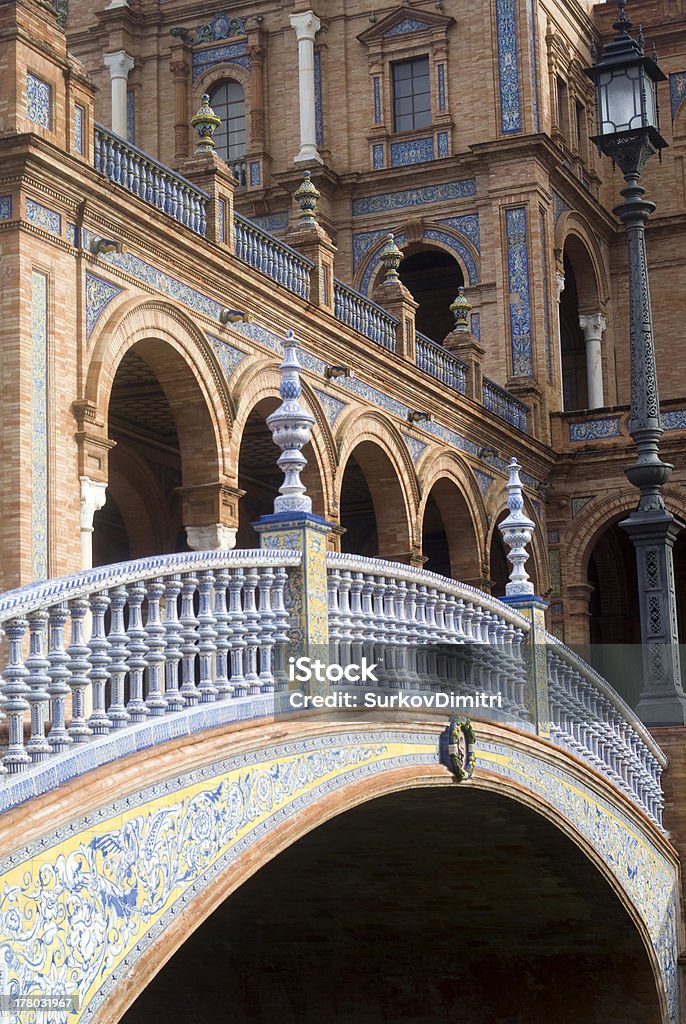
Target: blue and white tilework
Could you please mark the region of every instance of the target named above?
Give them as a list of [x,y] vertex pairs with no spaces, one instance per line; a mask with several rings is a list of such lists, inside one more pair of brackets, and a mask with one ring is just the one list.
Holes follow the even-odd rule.
[[540,239],[542,266],[542,272],[541,281],[543,290],[546,367],[546,374],[548,382],[552,382],[552,345],[550,327],[549,293],[548,274],[548,250],[546,216],[544,212],[540,210]]
[[[102,259],[147,285],[174,298],[198,312],[216,320],[224,307],[219,303],[130,253],[111,253],[103,256]],[[87,244],[86,238],[83,244]]]
[[228,381],[237,367],[243,360],[247,358],[247,354],[231,345],[225,340],[208,333],[207,337],[223,370],[226,380]]
[[384,154],[384,144],[374,144],[372,148],[372,162],[374,170],[383,169],[385,161]]
[[217,218],[217,227],[218,239],[221,243],[225,241],[226,233],[226,204],[225,200],[220,198],[218,201]]
[[136,140],[136,119],[135,92],[132,88],[127,90],[126,106],[127,141],[134,145]]
[[466,284],[472,286],[479,283],[479,272],[472,254],[464,244],[446,232],[431,228],[427,228],[424,233],[424,240],[431,241],[431,240],[440,242],[459,256],[467,271],[467,279]]
[[539,132],[538,94],[537,73],[537,54],[536,50],[537,38],[536,5],[534,5],[534,0],[527,0],[527,14],[529,26],[530,61],[532,96],[533,127],[535,132]]
[[93,274],[88,272],[85,279],[86,297],[86,338],[89,340],[100,316],[112,300],[121,293],[122,289],[103,279]]
[[33,270],[32,275],[31,315],[32,363],[32,439],[31,462],[32,528],[32,574],[35,581],[47,579],[48,573],[48,439],[47,406],[48,293],[48,278],[46,274]]
[[577,514],[581,511],[594,500],[594,495],[572,498],[571,506],[572,514],[572,518],[575,518]]
[[246,52],[246,41],[192,52],[192,77],[193,83],[211,67],[224,62],[236,63],[248,70],[250,66],[250,59]]
[[432,28],[431,24],[421,19],[408,17],[401,20],[384,32],[384,37],[390,37],[402,34],[406,34],[426,30]]
[[583,442],[620,436],[620,419],[617,415],[609,417],[601,417],[578,423],[568,423],[569,438],[571,442]]
[[446,158],[449,156],[449,137],[447,132],[439,132],[437,135],[437,154],[439,159]]
[[27,95],[27,116],[29,121],[46,129],[52,129],[52,90],[50,85],[29,72],[26,79]]
[[522,126],[519,87],[518,44],[515,6],[515,0],[496,0],[496,24],[497,28],[501,130],[505,134],[521,131]]
[[353,234],[352,239],[353,263],[353,271],[354,273],[369,249],[387,237],[388,232],[384,230],[375,230],[377,231],[359,232]]
[[323,109],[322,86],[321,61],[321,53],[317,50],[314,55],[315,98],[315,138],[317,146],[322,146],[324,142],[324,130]]
[[480,490],[483,496],[486,497],[493,483],[494,478],[480,470],[475,469],[473,472],[478,484]]
[[480,223],[478,214],[468,214],[455,217],[443,218],[437,222],[442,224],[465,236],[473,246],[477,252],[480,252]]
[[565,212],[570,210],[570,206],[557,192],[553,192],[553,218],[556,225],[560,216]]
[[677,112],[686,95],[686,71],[683,71],[669,74],[669,80],[670,102],[672,121],[674,121]]
[[279,213],[258,216],[247,218],[253,223],[264,230],[271,233],[285,230],[288,226],[289,217],[287,212]]
[[481,336],[480,317],[480,313],[472,313],[470,317],[470,330],[472,335],[478,340],[480,340]]
[[373,91],[374,113],[374,122],[377,126],[382,123],[381,108],[380,79],[378,76],[374,76],[373,81]]
[[410,141],[398,142],[392,142],[390,147],[391,161],[391,166],[396,167],[407,166],[432,161],[434,157],[434,143],[433,136]]
[[673,867],[638,821],[629,819],[620,808],[564,769],[522,752],[516,752],[503,744],[482,741],[476,748],[477,766],[522,786],[557,810],[599,855],[633,905],[650,936],[665,987],[670,1024],[679,1022],[677,956],[678,884]]
[[12,214],[12,195],[0,196],[0,220],[7,220],[11,218]]
[[533,376],[533,354],[531,332],[531,318],[527,231],[527,212],[525,206],[506,209],[506,226],[508,269],[508,278],[510,298],[510,320],[512,363],[512,376]]
[[340,412],[346,407],[346,403],[319,389],[313,389],[325,413],[329,426],[333,426]]
[[359,198],[352,201],[352,216],[358,216],[413,207],[455,199],[459,199],[476,195],[476,181],[473,177],[453,182],[404,190],[383,194]]
[[67,222],[66,229],[66,236],[68,241],[71,246],[76,246],[77,242],[77,228],[75,224],[71,222]]
[[27,197],[25,201],[25,214],[26,220],[34,224],[55,235],[61,235],[61,217],[59,213]]
[[686,409],[672,410],[662,413],[662,425],[665,430],[686,429]]
[[416,464],[423,453],[427,449],[428,445],[420,440],[405,433],[403,433],[403,437],[411,456],[413,463]]
[[84,121],[84,108],[78,104],[74,105],[74,150],[80,155],[84,155],[84,141],[83,137]]
[[261,164],[259,160],[249,162],[249,179],[251,187],[255,187],[261,185]]
[[438,106],[439,112],[445,112],[446,108],[445,70],[445,64],[439,64],[437,70],[438,96]]

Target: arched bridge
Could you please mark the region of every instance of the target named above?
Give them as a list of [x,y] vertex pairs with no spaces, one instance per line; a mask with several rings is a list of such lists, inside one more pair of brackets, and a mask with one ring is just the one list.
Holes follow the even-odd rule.
[[[7,738],[0,788],[4,824],[0,848],[0,986],[13,1022],[31,997],[68,1001],[45,1011],[44,1021],[117,1021],[194,929],[248,877],[316,826],[367,801],[419,787],[447,787],[456,821],[477,792],[510,801],[550,824],[580,853],[622,914],[652,981],[652,1008],[643,1019],[675,1023],[681,1018],[677,985],[679,862],[661,827],[663,754],[631,711],[602,679],[530,616],[475,589],[405,565],[325,552],[313,521],[311,533],[276,524],[260,551],[196,552],[104,567],[10,592],[0,598],[0,616],[9,651],[1,686]],[[367,680],[293,681],[298,656],[343,668],[371,664]],[[471,727],[446,729],[454,715],[471,718]],[[300,694],[319,698],[307,709]]]

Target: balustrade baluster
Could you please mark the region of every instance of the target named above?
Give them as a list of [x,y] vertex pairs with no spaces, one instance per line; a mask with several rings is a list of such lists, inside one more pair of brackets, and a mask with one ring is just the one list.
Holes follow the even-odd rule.
[[26,679],[29,689],[27,697],[30,708],[31,733],[26,748],[32,762],[42,762],[52,751],[45,735],[45,730],[48,713],[49,697],[47,689],[51,679],[47,673],[50,663],[45,655],[48,614],[44,609],[39,609],[28,614],[29,640],[29,654],[25,663],[28,674]]
[[30,674],[24,664],[22,653],[23,639],[29,622],[24,618],[16,618],[4,624],[4,630],[8,643],[8,663],[4,673],[3,693],[5,700],[4,709],[8,722],[8,749],[2,761],[7,771],[12,774],[21,771],[26,765],[31,763],[31,758],[24,745],[23,722],[24,712],[30,708],[26,698],[31,693],[25,679]]
[[85,641],[85,621],[89,611],[89,602],[84,598],[79,598],[68,602],[71,620],[71,642],[68,648],[70,676],[69,683],[72,695],[72,715],[68,729],[68,733],[73,742],[85,742],[92,734],[85,717],[86,707],[86,691],[90,689],[91,683],[89,678],[90,664],[88,660],[89,649]]
[[242,599],[244,576],[242,569],[232,569],[230,574],[229,591],[229,614],[231,633],[231,664],[232,672],[230,680],[233,690],[233,697],[244,697],[247,691],[247,685],[244,674],[244,653],[247,646],[244,636],[247,631],[243,616]]
[[181,659],[181,635],[182,629],[178,614],[178,598],[182,588],[181,578],[179,574],[173,574],[165,579],[164,597],[165,601],[163,623],[165,634],[165,689],[164,693],[168,712],[180,711],[185,706],[186,701],[179,688],[179,666]]
[[131,722],[136,723],[144,720],[150,713],[144,701],[144,674],[147,664],[145,659],[148,649],[146,642],[146,635],[142,620],[142,604],[145,597],[145,587],[140,583],[133,583],[127,586],[128,607],[127,645],[129,676],[129,699],[127,707]]
[[259,596],[258,615],[258,630],[259,676],[262,692],[274,692],[274,678],[272,670],[272,661],[275,638],[274,634],[276,615],[271,606],[271,594],[275,576],[272,570],[268,567],[258,569],[258,592]]
[[92,712],[88,720],[93,735],[106,735],[110,731],[111,723],[106,711],[106,686],[109,679],[108,667],[110,663],[109,646],[105,632],[105,616],[110,604],[110,597],[105,592],[92,595],[90,601],[90,607],[92,615],[91,635],[89,643],[89,659],[91,666],[90,676],[92,699]]
[[127,599],[127,592],[124,586],[114,588],[109,591],[111,615],[111,620],[108,638],[110,658],[109,672],[111,680],[111,700],[107,715],[114,729],[121,728],[129,722],[130,717],[125,704],[125,681],[128,670],[127,661],[127,637],[124,627],[124,609]]
[[182,642],[181,646],[182,658],[182,679],[181,694],[188,705],[194,706],[200,702],[201,695],[196,685],[195,673],[198,639],[197,631],[198,623],[194,613],[194,598],[198,584],[198,579],[193,573],[186,573],[183,577],[181,596],[181,603],[180,622],[182,626]]
[[148,583],[146,588],[147,612],[145,627],[148,651],[146,656],[147,670],[147,692],[145,702],[152,717],[163,716],[167,710],[167,702],[163,692],[163,682],[165,658],[165,630],[161,620],[160,603],[165,588],[161,579],[157,578]]
[[217,634],[215,628],[216,622],[212,607],[212,598],[214,591],[215,578],[211,570],[205,570],[199,573],[199,581],[198,588],[199,596],[198,629],[199,643],[198,647],[199,657],[199,689],[202,703],[215,702],[217,694],[217,688],[213,680],[212,673],[215,652]]
[[272,608],[275,615],[275,623],[274,672],[275,688],[277,692],[287,690],[288,684],[285,666],[286,662],[288,639],[288,630],[290,618],[284,602],[285,589],[288,577],[285,568],[277,567],[275,571],[275,577],[273,588]]
[[250,567],[245,573],[243,590],[244,598],[244,618],[246,630],[244,636],[246,646],[245,651],[245,680],[248,687],[248,695],[253,695],[260,692],[259,679],[257,672],[258,631],[259,617],[256,604],[256,591],[258,579],[257,571]]
[[215,581],[214,604],[214,611],[216,636],[215,681],[217,692],[217,699],[222,699],[231,694],[232,688],[228,679],[228,666],[229,638],[228,613],[226,597],[229,580],[229,573],[224,569],[220,569],[216,574]]
[[64,647],[64,630],[68,617],[68,608],[66,602],[61,602],[49,608],[48,674],[50,681],[47,689],[50,700],[50,711],[51,727],[48,736],[48,741],[52,750],[57,754],[73,743],[66,729],[66,700],[70,692],[68,683],[70,676],[68,665],[69,657]]

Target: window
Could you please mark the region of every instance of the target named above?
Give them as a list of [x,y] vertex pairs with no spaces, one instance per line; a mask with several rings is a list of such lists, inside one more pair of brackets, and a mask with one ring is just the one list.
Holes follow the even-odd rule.
[[399,132],[429,127],[432,121],[431,112],[429,57],[424,57],[392,64],[394,119],[394,131]]
[[576,126],[576,135],[577,147],[579,154],[583,156],[585,153],[585,126],[586,114],[585,107],[576,100],[575,106]]
[[243,89],[239,82],[228,78],[215,86],[210,95],[210,105],[217,115],[221,118],[221,122],[213,136],[217,153],[229,163],[239,160],[245,156],[246,145],[245,130],[245,99]]
[[562,135],[568,137],[567,112],[567,99],[568,95],[566,82],[558,76],[556,79],[557,101],[557,106],[558,128]]

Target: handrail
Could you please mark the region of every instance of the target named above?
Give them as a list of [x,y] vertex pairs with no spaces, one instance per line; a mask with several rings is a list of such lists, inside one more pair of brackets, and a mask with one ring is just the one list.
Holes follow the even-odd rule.
[[489,378],[484,377],[482,388],[483,397],[482,399],[484,407],[516,428],[525,432],[527,428],[527,419],[528,407]]
[[416,332],[416,362],[418,367],[439,381],[461,394],[466,394],[467,365],[452,353],[426,335]]
[[203,237],[206,231],[208,194],[188,180],[103,126],[96,124],[94,131],[94,168],[109,179]]
[[308,300],[310,293],[310,275],[314,265],[313,261],[303,256],[285,243],[270,234],[236,212],[234,216],[235,234],[234,240],[236,257],[272,279],[303,299]]
[[336,278],[334,284],[334,314],[337,319],[356,330],[361,334],[392,352],[396,351],[397,320],[382,307]]

